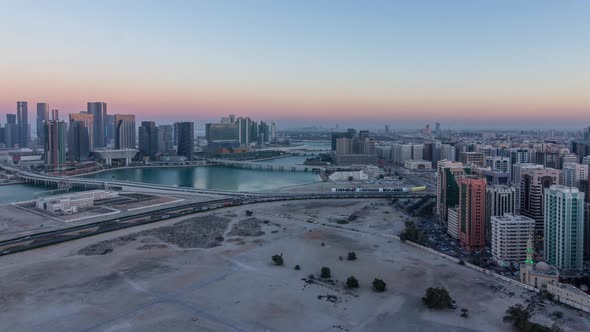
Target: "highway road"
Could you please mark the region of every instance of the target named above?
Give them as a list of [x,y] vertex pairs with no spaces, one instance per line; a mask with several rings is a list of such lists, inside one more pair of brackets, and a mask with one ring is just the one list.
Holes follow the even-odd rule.
[[218,199],[205,202],[191,203],[138,214],[99,222],[82,225],[15,238],[0,242],[0,256],[28,250],[103,233],[179,217],[212,210],[247,204],[253,204],[276,201],[315,199],[352,199],[387,198],[411,198],[434,197],[432,193],[425,192],[415,193],[386,192],[388,193],[372,192],[361,193],[353,192],[343,192],[340,193],[281,194],[263,195],[249,197]]

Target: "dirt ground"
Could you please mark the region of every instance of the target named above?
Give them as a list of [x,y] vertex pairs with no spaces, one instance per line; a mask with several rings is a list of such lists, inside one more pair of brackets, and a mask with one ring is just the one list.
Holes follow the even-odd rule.
[[[524,303],[533,294],[460,265],[402,243],[388,236],[400,232],[407,217],[382,200],[318,200],[269,203],[230,208],[150,225],[146,225],[0,258],[0,330],[17,331],[373,331],[510,331],[511,327],[502,321],[504,311],[513,304]],[[457,302],[457,310],[430,311],[420,302],[426,288],[443,285]],[[589,316],[557,305],[563,316],[558,322],[566,331],[590,331]],[[375,277],[388,283],[385,293],[375,293],[370,286]],[[342,285],[350,275],[356,277],[361,285],[358,290],[348,290]],[[533,319],[548,323],[549,310],[539,310]],[[320,279],[320,271],[323,266],[331,268],[332,279]],[[284,266],[276,266],[271,259],[272,255],[283,253]],[[352,261],[346,260],[348,251],[354,251],[359,259]],[[461,318],[460,308],[469,309],[470,318]],[[253,216],[246,216],[246,210],[253,210]]]

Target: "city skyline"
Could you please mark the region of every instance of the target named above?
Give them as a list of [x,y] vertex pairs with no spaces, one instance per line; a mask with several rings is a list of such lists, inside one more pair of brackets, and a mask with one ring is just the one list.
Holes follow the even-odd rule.
[[[391,127],[439,122],[446,128],[579,128],[590,103],[590,97],[584,90],[590,83],[590,36],[582,32],[590,30],[587,14],[590,4],[580,1],[566,3],[536,2],[534,6],[504,1],[488,4],[460,1],[455,7],[433,1],[418,4],[345,2],[337,4],[304,2],[296,4],[261,2],[175,2],[168,4],[106,1],[101,3],[60,1],[48,3],[24,2],[0,3],[0,32],[6,52],[1,65],[0,116],[16,112],[16,101],[44,102],[66,114],[84,110],[87,101],[100,100],[110,105],[111,113],[136,114],[139,120],[154,120],[158,122],[197,121],[199,127],[223,114],[236,113],[279,121],[283,127],[319,124],[323,125],[390,122]],[[50,18],[51,24],[40,24]],[[105,24],[86,24],[93,21]]]

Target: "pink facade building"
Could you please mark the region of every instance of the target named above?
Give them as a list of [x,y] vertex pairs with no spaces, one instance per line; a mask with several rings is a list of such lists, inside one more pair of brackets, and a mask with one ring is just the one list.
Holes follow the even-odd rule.
[[485,244],[485,236],[486,190],[486,180],[481,178],[477,178],[469,176],[462,176],[459,180],[459,195],[458,216],[459,238],[462,246],[470,250],[480,250],[484,248]]

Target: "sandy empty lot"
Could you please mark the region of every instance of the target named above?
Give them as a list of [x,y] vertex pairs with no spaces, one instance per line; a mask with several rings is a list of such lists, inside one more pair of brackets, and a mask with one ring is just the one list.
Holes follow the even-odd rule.
[[[0,258],[0,328],[9,331],[63,330],[87,331],[421,331],[510,331],[510,326],[502,322],[503,313],[512,304],[525,302],[530,293],[385,236],[399,232],[406,217],[381,200],[323,200],[262,204],[232,208],[186,218],[176,226],[174,221],[142,226]],[[459,309],[436,312],[425,309],[420,300],[430,286],[445,286],[460,307],[469,309],[470,318],[461,318]],[[562,307],[563,317],[559,324],[567,330],[590,330],[589,319]],[[308,276],[312,273],[317,280],[322,266],[330,267],[333,276],[331,280],[309,282]],[[374,277],[387,281],[387,292],[377,294],[370,289]],[[346,290],[342,283],[351,275],[360,281],[360,289],[352,291]],[[283,253],[286,264],[282,267],[272,264],[271,255]],[[346,261],[348,251],[357,252],[358,261]],[[255,212],[250,218],[244,214],[247,209]],[[293,270],[297,263],[302,270]],[[537,319],[543,321],[542,312]]]

